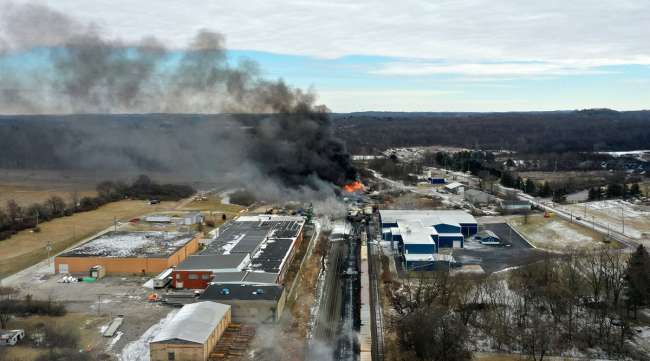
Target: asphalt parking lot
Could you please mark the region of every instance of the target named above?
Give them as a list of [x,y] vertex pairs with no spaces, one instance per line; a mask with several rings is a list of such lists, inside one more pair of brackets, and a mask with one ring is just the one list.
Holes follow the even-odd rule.
[[472,238],[465,241],[464,249],[455,249],[453,252],[454,259],[464,265],[480,265],[486,273],[492,273],[506,269],[532,263],[542,259],[546,252],[534,248],[505,223],[492,223],[490,224],[480,224],[480,230],[486,229],[493,231],[505,244],[501,246],[497,246],[483,245]]

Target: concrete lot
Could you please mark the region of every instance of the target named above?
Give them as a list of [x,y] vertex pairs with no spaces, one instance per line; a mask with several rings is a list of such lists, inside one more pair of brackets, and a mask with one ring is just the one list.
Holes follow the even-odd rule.
[[49,299],[65,303],[67,309],[70,314],[85,314],[90,318],[99,315],[109,318],[118,315],[125,315],[125,320],[119,330],[121,334],[117,340],[113,338],[100,338],[97,345],[93,345],[95,349],[105,349],[116,356],[127,343],[136,340],[150,327],[158,322],[174,309],[160,304],[147,302],[147,295],[153,291],[142,286],[150,278],[144,277],[106,277],[94,283],[58,283],[62,276],[54,274],[53,266],[45,261],[2,280],[2,285],[19,288],[23,296],[29,294],[36,299]]
[[453,254],[455,260],[466,265],[480,265],[483,270],[487,273],[494,273],[508,268],[515,267],[535,262],[543,258],[546,252],[534,248],[505,223],[480,224],[480,230],[487,229],[496,233],[506,245],[502,246],[495,246],[483,245],[472,239],[466,240],[464,249],[454,249]]

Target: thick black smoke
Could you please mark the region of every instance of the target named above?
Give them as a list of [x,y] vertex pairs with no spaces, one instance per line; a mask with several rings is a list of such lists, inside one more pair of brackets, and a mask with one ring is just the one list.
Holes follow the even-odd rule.
[[[193,114],[229,113],[228,119],[209,122],[188,122],[187,126],[138,128],[138,124],[133,125],[133,131],[126,135],[122,126],[83,121],[91,115],[66,118],[65,136],[21,146],[25,152],[41,153],[40,144],[47,143],[63,165],[83,167],[90,166],[152,168],[205,174],[206,169],[217,169],[215,177],[222,176],[227,168],[232,178],[268,177],[285,186],[306,186],[315,190],[322,186],[322,181],[339,185],[354,178],[355,171],[342,144],[333,137],[326,108],[315,104],[315,94],[290,87],[281,81],[270,81],[262,78],[256,63],[245,60],[233,66],[228,60],[223,35],[208,31],[200,31],[183,51],[169,51],[158,39],[146,38],[137,43],[125,43],[117,39],[108,39],[96,26],[81,23],[40,5],[5,5],[0,16],[0,114],[148,114],[154,113]],[[37,54],[46,60],[36,68],[22,67],[9,60],[22,52]]]

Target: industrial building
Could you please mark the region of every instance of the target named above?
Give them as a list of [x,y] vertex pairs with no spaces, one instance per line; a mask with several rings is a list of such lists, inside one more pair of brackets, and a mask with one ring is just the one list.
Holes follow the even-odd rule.
[[425,269],[438,260],[449,261],[447,257],[439,254],[441,249],[463,248],[465,238],[476,234],[478,226],[475,218],[467,212],[452,210],[380,210],[383,239],[390,241],[392,245],[398,249],[408,269]]
[[214,283],[209,285],[199,297],[199,301],[212,301],[230,305],[232,310],[232,318],[233,322],[242,323],[251,323],[255,324],[264,323],[274,323],[279,320],[285,305],[286,299],[286,294],[283,286],[277,285],[231,284],[220,284]]
[[221,337],[231,321],[231,306],[214,302],[198,302],[186,305],[169,321],[155,338],[149,343],[150,361],[167,361],[172,360],[195,361],[204,361],[208,360],[210,353]]
[[143,218],[145,222],[156,223],[174,223],[180,225],[191,225],[203,223],[204,219],[203,215],[199,212],[192,212],[179,215],[174,215],[156,214],[147,216]]
[[172,283],[175,288],[186,288],[199,289],[206,288],[210,282],[220,282],[250,284],[256,283],[263,284],[281,284],[284,280],[288,266],[293,259],[296,248],[302,243],[305,220],[302,216],[255,215],[251,216],[242,216],[220,229],[219,234],[201,253],[190,257],[173,270]]
[[502,200],[500,206],[504,213],[510,214],[519,213],[523,213],[527,212],[531,210],[531,206],[530,202],[523,200]]
[[482,191],[473,189],[467,189],[463,195],[465,200],[469,202],[475,206],[485,206],[495,201],[496,197]]
[[197,251],[199,246],[198,235],[188,233],[155,231],[141,232],[112,231],[106,233],[55,257],[55,272],[62,274],[88,274],[91,268],[101,266],[106,274],[157,274],[171,267],[177,266],[189,256]]
[[453,182],[446,185],[445,184],[445,189],[452,193],[459,194],[463,193],[465,189],[465,186],[462,184],[458,182]]

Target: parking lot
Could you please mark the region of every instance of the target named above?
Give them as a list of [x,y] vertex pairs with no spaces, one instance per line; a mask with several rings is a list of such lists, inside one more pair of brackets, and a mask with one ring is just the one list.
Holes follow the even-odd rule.
[[491,230],[501,239],[504,244],[500,246],[483,245],[472,238],[466,240],[464,249],[454,249],[453,254],[456,261],[466,265],[480,265],[483,270],[487,273],[492,273],[506,269],[532,263],[543,258],[546,252],[534,248],[527,242],[506,223],[492,223],[488,224],[480,224],[480,230]]

